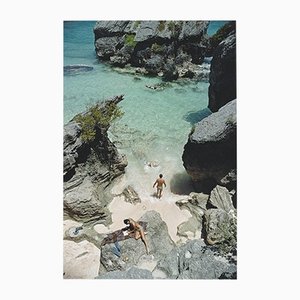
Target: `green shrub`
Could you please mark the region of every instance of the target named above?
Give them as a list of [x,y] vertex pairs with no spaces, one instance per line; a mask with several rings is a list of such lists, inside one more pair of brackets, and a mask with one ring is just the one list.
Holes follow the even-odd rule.
[[165,29],[165,25],[166,21],[159,21],[158,29],[160,32],[164,30]]
[[125,37],[125,45],[126,45],[130,46],[134,48],[136,46],[137,42],[135,40],[134,42],[135,34],[126,34]]
[[114,103],[106,104],[105,108],[101,107],[100,103],[90,106],[85,114],[81,114],[76,116],[74,120],[80,124],[82,130],[81,135],[82,140],[86,142],[93,142],[95,138],[96,134],[96,127],[107,127],[115,120],[123,116],[124,112],[122,112],[120,108]]
[[175,22],[174,21],[170,21],[168,24],[168,28],[173,34],[175,31]]

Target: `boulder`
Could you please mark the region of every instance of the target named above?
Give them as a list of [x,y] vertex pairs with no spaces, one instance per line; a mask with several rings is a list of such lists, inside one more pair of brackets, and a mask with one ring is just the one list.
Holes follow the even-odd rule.
[[218,279],[224,272],[229,276],[237,271],[236,266],[224,258],[219,256],[208,246],[201,240],[194,240],[188,242],[188,243],[172,250],[166,257],[159,261],[156,268],[153,273],[158,270],[164,273],[167,279]]
[[228,213],[230,212],[234,212],[235,210],[232,200],[232,196],[229,192],[226,187],[224,187],[217,185],[212,191],[208,200],[209,204],[216,208],[222,209]]
[[233,250],[236,246],[236,219],[234,215],[228,213],[221,209],[210,209],[205,212],[204,217],[205,231],[206,241],[209,245],[222,244],[223,242],[223,245],[228,244],[228,249],[224,252],[229,252]]
[[236,167],[236,101],[234,100],[223,107],[217,112],[210,115],[203,119],[195,125],[194,130],[189,136],[187,144],[184,147],[183,158],[183,164],[187,172],[191,177],[195,185],[196,191],[202,191],[204,182],[211,181],[210,190],[217,184],[221,184],[221,180]]
[[128,203],[134,204],[141,203],[141,200],[139,196],[135,190],[134,190],[132,186],[127,186],[122,193],[123,194],[125,198],[125,202],[130,202]]
[[[145,246],[141,239],[137,240],[130,238],[119,242],[120,249],[120,258],[114,253],[116,249],[114,244],[107,244],[101,248],[101,261],[100,274],[105,274],[103,273],[119,270],[124,271],[134,266],[141,265],[144,260],[150,257],[146,253]],[[151,261],[155,262],[163,257],[173,249],[175,245],[169,235],[167,225],[161,218],[159,213],[155,211],[147,211],[139,220],[142,221],[147,222],[146,237],[150,253],[152,256]]]
[[[202,226],[202,218],[206,209],[208,199],[208,195],[201,193],[196,193],[192,192],[187,199],[180,200],[176,201],[176,205],[180,207],[180,209],[186,209],[191,213],[192,217],[186,222],[180,224],[177,228],[177,234],[184,237],[189,238],[194,238],[198,235],[201,236]],[[189,232],[193,234],[193,236],[189,236]]]
[[234,31],[224,40],[218,45],[213,54],[213,57],[211,63],[211,68],[209,82],[210,82],[209,91],[209,102],[208,107],[212,112],[216,112],[223,106],[227,103],[235,99],[236,99],[236,36]]

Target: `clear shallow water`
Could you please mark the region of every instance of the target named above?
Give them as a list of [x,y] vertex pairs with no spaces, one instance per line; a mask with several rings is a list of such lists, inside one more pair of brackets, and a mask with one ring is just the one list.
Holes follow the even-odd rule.
[[[128,161],[125,178],[126,184],[132,184],[142,198],[146,198],[155,201],[152,195],[154,191],[152,185],[159,173],[163,173],[168,185],[165,194],[171,195],[171,192],[185,194],[192,190],[189,178],[186,173],[181,160],[183,149],[193,124],[211,113],[207,108],[208,100],[208,83],[187,80],[173,83],[162,91],[148,89],[145,85],[151,85],[161,82],[159,78],[139,76],[117,72],[107,65],[99,62],[94,51],[94,40],[93,27],[96,22],[64,22],[64,65],[83,64],[94,67],[92,71],[82,72],[72,76],[64,76],[64,122],[66,123],[78,113],[84,111],[88,105],[114,96],[124,94],[124,100],[119,104],[125,115],[110,127],[109,137],[114,141],[120,152],[126,154]],[[147,162],[154,162],[160,164],[156,167],[148,167]]]

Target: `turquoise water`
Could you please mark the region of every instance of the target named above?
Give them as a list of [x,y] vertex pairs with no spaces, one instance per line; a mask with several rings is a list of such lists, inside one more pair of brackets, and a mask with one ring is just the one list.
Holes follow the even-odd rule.
[[[109,66],[98,61],[94,49],[94,42],[93,27],[96,22],[75,22],[64,22],[64,65],[83,64],[94,67],[92,71],[79,73],[72,76],[64,76],[64,122],[66,123],[76,114],[85,110],[88,105],[118,95],[124,95],[124,100],[119,104],[125,115],[111,126],[109,133],[111,139],[122,153],[126,154],[128,161],[128,165],[125,176],[128,184],[132,184],[139,194],[145,197],[149,197],[153,191],[152,187],[153,181],[161,171],[168,182],[166,193],[176,192],[181,193],[188,192],[184,187],[181,191],[174,187],[182,184],[178,181],[185,181],[188,185],[188,178],[182,164],[181,158],[184,146],[187,141],[192,125],[211,112],[207,109],[208,99],[208,83],[197,81],[185,80],[172,83],[162,91],[148,89],[145,85],[151,85],[161,82],[160,78],[139,76],[117,72]],[[150,162],[154,162],[159,165],[154,167],[146,165]]]

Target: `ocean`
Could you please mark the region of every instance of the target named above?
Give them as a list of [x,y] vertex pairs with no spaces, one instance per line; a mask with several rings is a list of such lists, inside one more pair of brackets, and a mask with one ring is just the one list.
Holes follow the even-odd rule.
[[[153,77],[139,76],[132,74],[118,72],[108,65],[98,60],[94,49],[94,39],[93,28],[96,21],[66,21],[64,25],[64,66],[83,64],[94,68],[90,71],[79,73],[75,75],[64,75],[64,95],[63,99],[64,109],[64,123],[68,122],[77,114],[84,111],[91,104],[119,95],[124,95],[124,99],[119,105],[124,113],[123,117],[116,121],[109,130],[109,136],[121,152],[127,156],[128,162],[124,179],[126,185],[131,184],[142,198],[157,201],[153,196],[153,190],[152,186],[159,173],[163,174],[168,186],[165,193],[180,195],[188,194],[193,188],[189,177],[184,169],[181,157],[190,132],[194,124],[211,113],[207,107],[208,103],[208,89],[209,83],[203,81],[181,80],[171,83],[163,90],[151,90],[145,86],[161,83],[161,78]],[[215,21],[210,24],[208,31],[210,36],[226,22],[224,21]],[[150,162],[154,166],[149,166]]]

